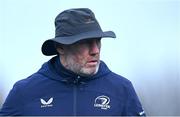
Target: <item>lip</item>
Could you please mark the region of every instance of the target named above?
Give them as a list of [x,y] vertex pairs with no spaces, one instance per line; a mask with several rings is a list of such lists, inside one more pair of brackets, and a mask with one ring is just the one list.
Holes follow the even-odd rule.
[[98,62],[98,60],[89,60],[88,63],[94,62]]
[[98,60],[91,60],[87,62],[88,65],[93,66],[97,65],[98,64]]

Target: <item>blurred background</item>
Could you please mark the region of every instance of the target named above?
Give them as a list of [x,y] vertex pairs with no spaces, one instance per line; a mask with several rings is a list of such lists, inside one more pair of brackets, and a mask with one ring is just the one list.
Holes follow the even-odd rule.
[[103,30],[112,30],[116,33],[117,37],[116,39],[106,39],[102,40],[102,44],[101,59],[106,62],[111,70],[131,80],[147,114],[151,116],[171,116],[180,115],[180,36],[180,0],[99,0],[23,0],[0,0],[0,108],[3,103],[14,83],[21,79],[23,79],[35,72],[40,68],[42,64],[51,58],[42,55],[41,48],[42,43],[46,40],[54,37],[54,19],[58,13],[66,9],[81,7],[87,7],[93,10]]

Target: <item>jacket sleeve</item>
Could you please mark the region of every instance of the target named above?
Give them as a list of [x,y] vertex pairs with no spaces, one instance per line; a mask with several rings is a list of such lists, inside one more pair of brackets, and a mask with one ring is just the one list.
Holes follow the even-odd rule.
[[18,87],[16,83],[9,93],[1,109],[0,110],[0,116],[4,116],[15,115],[21,115],[22,99],[22,95],[21,97],[19,90],[18,92]]
[[140,102],[133,86],[131,82],[129,82],[126,88],[127,88],[127,92],[126,90],[127,95],[127,99],[125,105],[124,115],[129,116],[146,116],[144,111]]

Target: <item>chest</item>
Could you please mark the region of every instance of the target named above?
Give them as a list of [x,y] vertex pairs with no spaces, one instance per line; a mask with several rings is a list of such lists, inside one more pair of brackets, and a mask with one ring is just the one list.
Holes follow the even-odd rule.
[[74,86],[67,88],[62,90],[62,89],[50,91],[50,90],[45,91],[40,95],[36,96],[30,100],[27,100],[27,101],[23,107],[23,113],[26,115],[64,115],[68,116],[75,115],[90,115],[88,116],[97,115],[101,116],[106,115],[121,115],[122,112],[124,107],[124,101],[114,93],[113,93],[109,91],[104,91],[99,89],[95,89],[88,87],[78,86],[74,85]]

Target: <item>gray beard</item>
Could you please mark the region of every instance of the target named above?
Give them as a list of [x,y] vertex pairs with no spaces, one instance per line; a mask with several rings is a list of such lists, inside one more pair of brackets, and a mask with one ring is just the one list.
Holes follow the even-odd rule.
[[68,58],[70,59],[66,59],[66,62],[63,66],[67,69],[73,72],[78,75],[83,76],[90,76],[94,75],[98,72],[99,68],[99,64],[100,64],[99,62],[98,65],[96,67],[95,71],[90,69],[91,68],[85,68],[79,64],[75,62],[72,58]]

